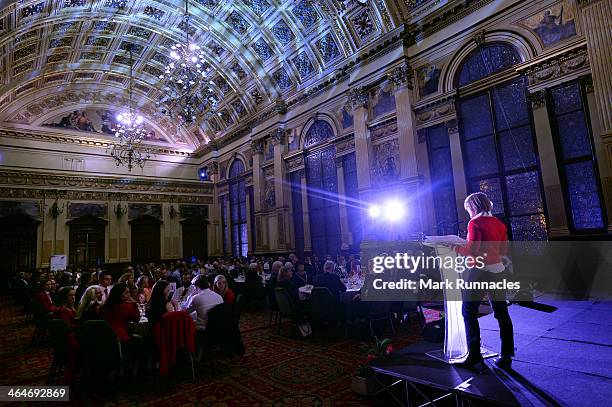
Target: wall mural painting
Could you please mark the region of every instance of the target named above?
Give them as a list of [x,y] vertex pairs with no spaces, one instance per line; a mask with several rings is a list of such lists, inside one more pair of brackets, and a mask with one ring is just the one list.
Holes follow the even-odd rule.
[[[84,110],[75,110],[70,113],[52,119],[43,124],[43,126],[56,127],[65,128],[85,132],[101,133],[114,136],[115,132],[112,130],[117,126],[116,114],[108,110],[102,110],[86,109]],[[166,139],[159,135],[152,129],[148,129],[147,140],[152,142],[167,143]]]
[[391,92],[392,91],[381,90],[373,107],[372,112],[374,117],[378,117],[384,114],[396,110],[395,97]]
[[180,205],[179,209],[181,218],[199,217],[204,218],[208,218],[208,205],[194,205],[188,204],[190,205]]
[[128,219],[131,220],[138,218],[142,216],[150,216],[162,220],[162,205],[158,204],[130,203],[128,206]]
[[399,148],[399,143],[398,139],[393,139],[373,146],[373,156],[371,164],[371,175],[373,180],[380,184],[387,184],[393,182],[399,177],[400,173]]
[[417,72],[420,96],[423,97],[434,93],[438,91],[439,80],[441,71],[437,65],[433,64],[419,69]]
[[68,219],[72,219],[77,218],[83,216],[93,216],[101,218],[107,218],[108,210],[108,205],[105,203],[69,203],[68,208],[67,215]]
[[346,108],[342,108],[342,126],[344,130],[353,126],[353,117],[351,113],[347,112]]
[[35,218],[40,218],[41,214],[39,202],[35,201],[24,202],[8,201],[0,201],[0,217],[3,217],[17,215],[24,215],[29,216]]
[[558,42],[576,35],[575,15],[574,10],[570,1],[568,0],[556,4],[520,22],[520,24],[533,31],[534,31],[544,46],[547,47],[553,45]]

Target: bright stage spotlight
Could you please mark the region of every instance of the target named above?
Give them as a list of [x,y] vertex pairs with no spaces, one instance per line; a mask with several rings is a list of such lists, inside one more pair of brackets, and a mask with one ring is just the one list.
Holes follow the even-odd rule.
[[404,218],[405,214],[405,210],[404,205],[400,202],[395,200],[391,200],[386,202],[384,206],[385,210],[385,216],[388,221],[398,221]]
[[381,213],[380,208],[378,205],[373,205],[371,206],[370,207],[368,211],[371,218],[377,218],[379,217]]

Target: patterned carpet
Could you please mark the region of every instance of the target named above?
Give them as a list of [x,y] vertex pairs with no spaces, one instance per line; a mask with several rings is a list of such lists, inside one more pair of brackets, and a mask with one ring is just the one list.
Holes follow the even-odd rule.
[[[322,338],[296,339],[288,336],[289,326],[283,326],[282,335],[277,335],[276,330],[268,327],[268,312],[249,312],[242,315],[241,328],[246,350],[244,357],[231,360],[220,360],[213,371],[209,365],[196,365],[197,383],[191,382],[188,366],[180,368],[169,377],[159,380],[153,375],[140,377],[132,383],[102,384],[95,389],[85,391],[78,384],[71,391],[71,399],[74,405],[145,406],[152,405],[179,406],[348,406],[385,405],[389,402],[384,396],[366,398],[353,393],[350,388],[352,375],[369,344],[367,340],[346,338],[332,340]],[[48,345],[30,346],[33,327],[25,322],[20,309],[11,298],[0,298],[0,364],[0,385],[41,385],[45,383],[47,372],[51,362],[51,351]],[[408,332],[404,328],[392,338],[394,347],[400,348],[421,339],[414,325]],[[427,314],[428,320],[434,314]]]

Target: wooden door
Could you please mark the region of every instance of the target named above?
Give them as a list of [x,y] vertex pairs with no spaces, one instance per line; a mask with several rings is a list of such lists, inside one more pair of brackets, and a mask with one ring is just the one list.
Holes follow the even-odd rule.
[[207,249],[207,226],[208,222],[206,219],[199,216],[194,216],[181,221],[182,229],[183,253],[183,259],[190,261],[194,256],[199,259],[206,258],[208,254]]
[[0,269],[3,275],[2,280],[6,276],[11,275],[18,271],[26,269],[36,268],[37,236],[39,221],[26,215],[12,215],[6,217],[0,218]]
[[91,266],[98,266],[105,263],[105,232],[107,221],[94,216],[86,215],[67,222],[70,228],[69,239],[69,263],[74,266],[83,268],[87,268]]
[[142,263],[157,261],[161,259],[161,239],[160,226],[162,222],[158,219],[148,215],[144,215],[129,222],[131,227],[131,257],[133,262]]

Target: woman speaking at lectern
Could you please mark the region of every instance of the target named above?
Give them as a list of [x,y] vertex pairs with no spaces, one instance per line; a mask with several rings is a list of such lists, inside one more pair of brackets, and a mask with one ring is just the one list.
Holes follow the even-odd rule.
[[[473,268],[467,271],[466,281],[500,281],[505,268],[500,257],[508,253],[507,229],[505,224],[491,214],[493,204],[486,194],[478,192],[470,195],[464,200],[464,207],[470,216],[467,238],[468,243],[464,246],[454,247],[457,253],[466,256],[484,256],[484,268]],[[473,366],[483,361],[480,351],[480,330],[478,320],[478,309],[485,292],[480,290],[466,290],[463,294],[462,312],[464,319],[469,353],[464,365]],[[501,356],[496,362],[497,366],[503,369],[510,369],[514,351],[513,326],[507,307],[505,291],[499,290],[489,290],[487,294],[496,319],[499,323],[501,342]]]

